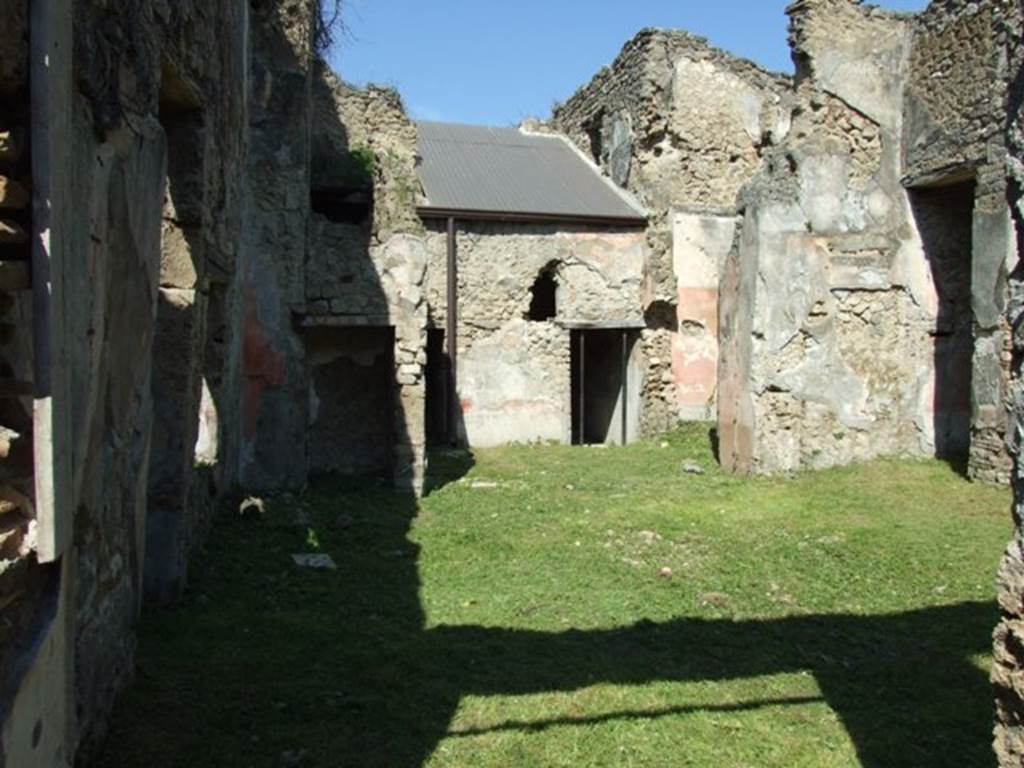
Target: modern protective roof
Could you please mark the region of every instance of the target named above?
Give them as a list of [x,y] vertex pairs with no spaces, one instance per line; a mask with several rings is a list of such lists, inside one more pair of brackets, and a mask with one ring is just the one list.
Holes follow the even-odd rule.
[[640,225],[646,220],[645,212],[614,186],[565,139],[556,135],[526,133],[514,128],[501,128],[434,122],[420,122],[418,174],[428,200],[419,209],[421,215],[450,215],[481,219],[552,220],[598,220],[608,223]]

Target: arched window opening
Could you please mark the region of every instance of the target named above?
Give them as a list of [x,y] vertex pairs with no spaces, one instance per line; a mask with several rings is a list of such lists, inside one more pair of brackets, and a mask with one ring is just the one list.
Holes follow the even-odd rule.
[[661,300],[658,300],[651,303],[645,311],[645,322],[648,329],[655,330],[666,330],[674,332],[679,332],[678,310],[676,305],[670,302]]
[[557,314],[557,281],[554,274],[554,267],[548,266],[538,276],[531,290],[531,301],[528,319],[535,322],[543,322],[553,320]]

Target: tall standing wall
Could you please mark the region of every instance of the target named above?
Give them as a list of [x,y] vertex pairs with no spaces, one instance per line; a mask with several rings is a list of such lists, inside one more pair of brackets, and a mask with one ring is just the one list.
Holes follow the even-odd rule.
[[1003,557],[997,583],[1001,619],[994,635],[994,661],[992,675],[995,693],[996,721],[994,747],[1001,768],[1016,768],[1024,764],[1024,468],[1021,451],[1024,434],[1024,382],[1021,378],[1021,365],[1024,360],[1024,338],[1021,334],[1024,306],[1024,260],[1020,259],[1020,244],[1024,243],[1024,112],[1024,21],[1019,3],[1008,7],[1002,22],[1004,50],[1008,66],[1004,75],[1007,86],[1006,138],[1010,156],[1007,165],[1008,200],[1018,244],[1016,259],[1009,272],[1008,322],[1013,331],[1011,376],[1008,387],[1008,446],[1012,458],[1013,516],[1014,528],[1013,537]]
[[640,353],[644,359],[643,428],[648,434],[670,429],[681,421],[714,419],[717,395],[718,326],[717,313],[719,274],[732,243],[736,222],[736,197],[742,186],[760,167],[766,149],[787,133],[789,116],[785,98],[789,80],[709,46],[706,41],[681,31],[648,29],[627,43],[613,64],[605,68],[554,112],[554,123],[619,186],[634,194],[650,213],[646,237],[649,256],[642,299],[648,325],[641,335]]

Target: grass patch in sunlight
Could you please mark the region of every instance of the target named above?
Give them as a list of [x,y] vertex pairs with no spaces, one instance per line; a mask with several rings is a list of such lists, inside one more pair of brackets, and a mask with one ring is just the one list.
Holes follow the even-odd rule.
[[[711,456],[706,427],[695,426],[664,439],[623,448],[524,446],[432,457],[432,493],[420,502],[376,484],[338,481],[320,485],[305,495],[271,497],[261,518],[220,517],[184,605],[143,619],[136,684],[119,706],[104,764],[121,768],[175,766],[276,767],[297,756],[299,766],[966,766],[990,766],[991,696],[984,669],[995,620],[993,575],[1010,530],[1008,490],[969,484],[941,462],[891,460],[786,478],[735,478],[719,472]],[[334,558],[335,571],[306,571],[293,565],[290,554],[316,551]],[[707,474],[684,474],[682,462],[698,462]]]

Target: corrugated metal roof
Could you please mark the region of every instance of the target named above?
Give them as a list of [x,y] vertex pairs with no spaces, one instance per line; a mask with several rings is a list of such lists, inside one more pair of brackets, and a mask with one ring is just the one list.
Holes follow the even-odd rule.
[[528,134],[514,128],[501,128],[421,121],[419,127],[419,176],[428,200],[420,209],[458,212],[493,213],[497,219],[508,215],[633,221],[639,223],[645,219],[645,212],[622,194],[560,136]]

